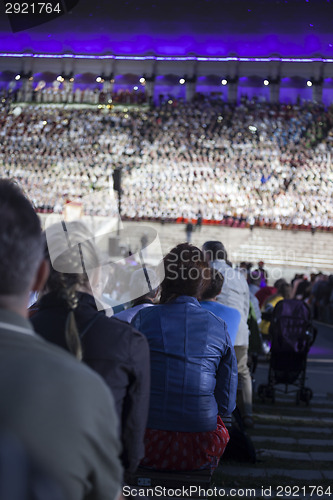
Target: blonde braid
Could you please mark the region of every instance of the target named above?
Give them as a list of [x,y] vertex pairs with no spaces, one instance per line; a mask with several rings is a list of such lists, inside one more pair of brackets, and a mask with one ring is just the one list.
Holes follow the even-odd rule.
[[61,273],[59,277],[62,287],[62,295],[68,304],[69,310],[66,320],[65,327],[65,336],[67,345],[70,352],[75,355],[76,358],[81,361],[83,356],[82,346],[79,335],[75,318],[74,312],[77,307],[79,302],[76,290],[76,283],[69,287],[65,275]]

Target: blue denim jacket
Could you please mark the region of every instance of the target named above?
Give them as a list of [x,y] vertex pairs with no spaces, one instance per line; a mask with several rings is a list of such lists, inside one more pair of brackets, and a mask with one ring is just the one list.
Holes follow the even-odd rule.
[[170,303],[143,309],[133,318],[132,325],[144,334],[149,342],[151,357],[151,387],[149,417],[147,427],[153,429],[189,432],[202,432],[216,429],[217,415],[229,415],[235,408],[237,385],[237,363],[234,351],[230,341],[225,322],[200,306],[195,297],[181,296]]

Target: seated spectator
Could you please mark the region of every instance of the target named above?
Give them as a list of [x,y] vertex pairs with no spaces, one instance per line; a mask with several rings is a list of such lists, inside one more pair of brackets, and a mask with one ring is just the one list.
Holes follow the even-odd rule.
[[165,277],[161,285],[160,305],[140,310],[133,321],[133,325],[147,337],[150,346],[151,360],[151,392],[148,425],[145,437],[145,445],[146,453],[141,465],[145,467],[162,470],[184,470],[215,469],[229,439],[228,432],[223,423],[221,417],[231,414],[235,407],[237,383],[237,367],[235,355],[224,321],[201,307],[198,301],[202,294],[207,283],[208,266],[205,262],[202,252],[194,246],[184,243],[174,248],[164,259]]
[[[142,309],[146,307],[150,307],[154,305],[154,300],[158,293],[158,288],[152,289],[151,282],[156,282],[156,274],[153,270],[149,268],[145,270],[146,283],[142,283],[142,269],[133,272],[129,285],[130,293],[138,298],[132,301],[131,306],[125,310],[118,313],[113,316],[113,317],[129,323],[130,323],[136,314]],[[147,283],[150,291],[144,294]]]
[[277,291],[277,289],[273,286],[266,286],[264,287],[259,289],[255,294],[255,295],[259,302],[259,307],[262,308],[262,307],[265,302],[269,297],[274,295]]
[[270,320],[273,311],[278,302],[282,300],[291,298],[291,294],[292,290],[290,285],[282,278],[274,282],[274,288],[276,288],[277,292],[267,298],[262,307],[262,320],[260,324],[260,329],[262,334],[267,336],[269,334]]
[[240,312],[236,309],[217,302],[217,296],[220,295],[223,285],[224,279],[220,272],[213,268],[210,268],[211,278],[210,284],[206,288],[202,295],[200,303],[202,307],[210,311],[224,321],[225,321],[232,345],[234,345],[241,317]]
[[241,317],[234,345],[238,368],[238,375],[240,394],[241,398],[238,405],[240,409],[244,425],[247,427],[253,427],[252,410],[252,381],[248,365],[249,328],[247,323],[250,303],[249,290],[247,282],[242,271],[232,268],[227,256],[227,252],[221,241],[206,241],[203,246],[205,258],[213,268],[217,269],[224,276],[224,283],[220,295],[216,298],[220,303],[230,307],[236,308],[239,312]]
[[[43,259],[43,248],[40,222],[30,203],[16,185],[12,181],[1,179],[0,184],[0,362],[1,369],[0,386],[1,405],[0,410],[1,429],[18,437],[26,453],[31,456],[49,472],[59,484],[68,500],[93,499],[97,500],[118,499],[120,490],[122,470],[119,459],[120,445],[116,431],[118,423],[113,400],[105,385],[96,374],[60,349],[45,341],[35,334],[27,318],[27,308],[30,291],[42,290],[48,274],[48,264]],[[45,328],[53,328],[50,321]]]
[[[57,256],[52,263],[50,276],[46,284],[44,292],[37,305],[38,311],[30,318],[36,331],[47,340],[71,352],[103,377],[115,399],[116,407],[121,424],[120,432],[123,448],[121,459],[125,469],[133,473],[144,454],[143,441],[148,411],[149,387],[149,350],[146,338],[129,325],[117,319],[107,317],[104,310],[98,312],[90,283],[98,283],[100,261],[99,256],[85,225],[79,222],[67,223],[67,230],[70,235],[72,247],[62,246],[62,227],[59,223],[48,228],[46,233],[49,253],[55,252]],[[80,251],[85,261],[74,258],[79,255],[77,242],[80,242]]]
[[43,465],[35,461],[22,445],[17,437],[10,433],[4,432],[0,430],[0,498],[4,500],[67,500],[58,484],[52,478],[48,472],[44,469]]
[[[204,220],[219,221],[229,225],[245,224],[245,218],[251,227],[262,226],[285,228],[316,229],[322,227],[333,228],[333,206],[331,202],[333,191],[328,165],[332,156],[332,140],[325,140],[327,131],[332,138],[333,111],[331,107],[325,110],[318,104],[305,103],[301,106],[281,105],[246,101],[237,106],[207,97],[199,101],[164,103],[150,110],[136,108],[125,113],[116,107],[106,115],[103,109],[72,109],[56,108],[45,104],[12,109],[7,103],[0,111],[2,148],[0,152],[0,175],[16,177],[34,197],[35,206],[42,212],[62,210],[63,200],[80,199],[88,194],[109,188],[110,162],[123,168],[123,181],[122,214],[131,219],[175,219],[179,217],[190,220],[198,218],[204,206]],[[104,199],[97,202],[84,204],[86,215],[108,215]],[[30,90],[22,92],[40,99],[42,91],[33,92],[32,82],[27,81]],[[84,91],[85,99],[96,101],[96,93],[92,89]],[[77,89],[73,100],[81,102],[81,92]],[[47,86],[42,92],[59,96]],[[254,135],[249,128],[255,125],[257,131]],[[191,130],[191,134],[184,134],[184,129]],[[321,132],[316,139],[316,128]]]

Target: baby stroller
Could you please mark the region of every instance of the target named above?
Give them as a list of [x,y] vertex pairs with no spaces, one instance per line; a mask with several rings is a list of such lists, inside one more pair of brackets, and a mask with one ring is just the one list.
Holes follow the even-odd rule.
[[[268,379],[268,385],[261,384],[258,388],[258,395],[264,402],[266,398],[275,402],[275,391],[287,393],[292,392],[296,392],[296,405],[303,401],[308,405],[313,395],[312,391],[309,387],[305,387],[307,357],[309,350],[315,339],[317,332],[312,326],[310,309],[303,301],[294,299],[288,299],[279,301],[273,311],[269,332],[271,341],[270,361]],[[277,384],[285,384],[285,390],[277,389]],[[292,386],[292,390],[288,390],[288,386]]]

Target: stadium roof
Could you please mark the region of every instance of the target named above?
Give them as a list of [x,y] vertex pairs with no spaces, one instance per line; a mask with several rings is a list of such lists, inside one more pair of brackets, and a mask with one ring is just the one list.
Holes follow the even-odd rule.
[[[42,24],[30,27],[40,21],[35,14],[4,16],[4,2],[0,9],[0,53],[7,53],[130,56],[176,56],[217,58],[236,57],[333,58],[333,1],[327,0],[168,0],[60,0],[60,7],[67,12],[60,16],[54,12],[55,19],[45,22],[51,15],[42,18]],[[64,8],[77,3],[72,10]]]

